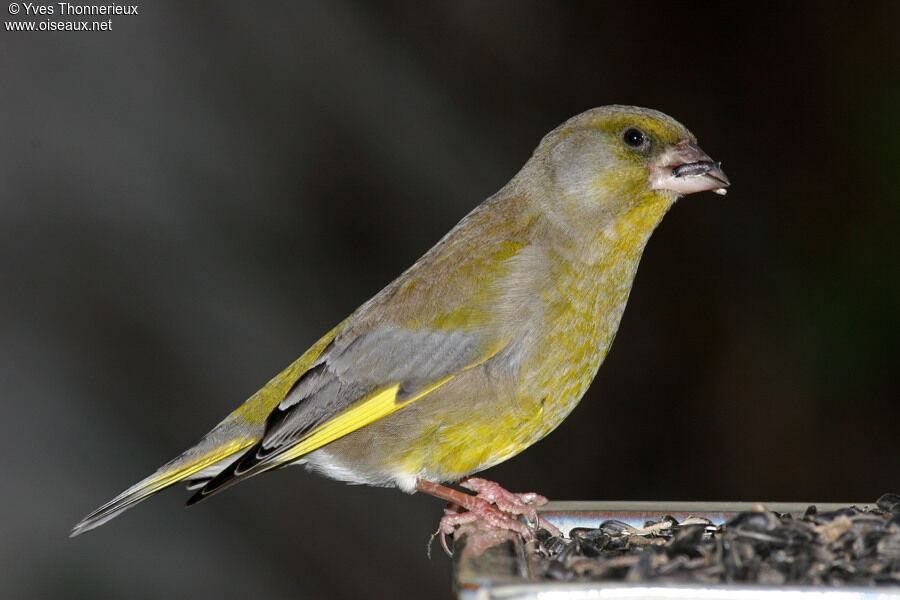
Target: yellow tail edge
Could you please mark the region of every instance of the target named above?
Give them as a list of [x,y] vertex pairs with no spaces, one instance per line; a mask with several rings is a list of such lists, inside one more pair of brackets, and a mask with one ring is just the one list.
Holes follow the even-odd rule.
[[108,502],[87,515],[72,528],[69,537],[74,537],[102,525],[138,503],[172,485],[182,481],[203,470],[235,454],[254,443],[254,437],[243,439],[233,440],[228,443],[198,455],[197,451],[201,449],[203,444],[194,447],[163,466],[151,475],[130,487]]

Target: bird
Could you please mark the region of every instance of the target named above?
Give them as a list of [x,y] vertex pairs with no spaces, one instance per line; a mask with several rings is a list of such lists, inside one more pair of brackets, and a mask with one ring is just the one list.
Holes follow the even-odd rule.
[[[532,507],[547,500],[538,494],[515,494],[475,474],[515,456],[550,433],[570,414],[590,386],[616,335],[645,245],[662,218],[681,196],[705,190],[723,194],[731,184],[718,163],[700,149],[692,132],[663,112],[634,106],[610,105],[591,109],[571,118],[545,135],[523,167],[507,184],[476,207],[409,268],[337,325],[187,450],[82,519],[70,532],[71,537],[95,528],[165,488],[183,481],[193,493],[189,506],[259,473],[296,464],[339,481],[427,493],[452,503],[458,509],[441,520],[445,533],[469,519],[483,517],[492,525],[522,531],[518,515],[535,517]],[[451,488],[454,483],[476,493]]]

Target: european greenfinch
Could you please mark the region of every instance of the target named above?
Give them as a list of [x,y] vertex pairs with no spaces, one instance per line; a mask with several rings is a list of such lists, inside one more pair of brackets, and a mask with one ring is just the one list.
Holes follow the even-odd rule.
[[[502,189],[475,208],[418,261],[329,332],[222,421],[198,443],[87,516],[72,529],[73,536],[92,529],[170,485],[184,480],[195,493],[192,504],[248,477],[289,464],[299,464],[330,477],[348,482],[427,492],[479,513],[500,509],[519,515],[515,507],[537,501],[538,495],[515,495],[471,475],[513,457],[554,430],[582,398],[608,351],[620,322],[642,252],[653,230],[679,196],[708,189],[723,194],[730,183],[718,165],[696,146],[696,139],[684,126],[659,111],[627,106],[605,106],[576,115],[546,135],[522,169]],[[461,481],[485,497],[477,498],[440,484]],[[502,524],[513,520],[500,514],[493,520]]]

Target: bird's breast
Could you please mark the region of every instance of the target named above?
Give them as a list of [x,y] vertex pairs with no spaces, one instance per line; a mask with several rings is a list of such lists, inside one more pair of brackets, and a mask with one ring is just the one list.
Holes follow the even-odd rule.
[[532,344],[537,350],[528,354],[519,371],[519,401],[540,415],[529,437],[531,444],[553,430],[574,408],[587,390],[609,350],[618,328],[629,296],[643,250],[652,232],[672,203],[647,203],[633,208],[594,233],[566,240],[550,248],[550,284],[542,291],[543,317]]

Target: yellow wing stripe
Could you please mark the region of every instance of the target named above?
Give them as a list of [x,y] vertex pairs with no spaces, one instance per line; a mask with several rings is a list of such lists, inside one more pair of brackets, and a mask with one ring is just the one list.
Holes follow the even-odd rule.
[[422,389],[418,394],[399,403],[396,402],[399,384],[395,384],[363,399],[350,409],[312,431],[310,435],[280,455],[275,465],[287,464],[329,443],[388,415],[406,406],[433,391],[453,378],[452,374]]
[[[333,441],[384,417],[406,406],[428,394],[454,378],[456,374],[451,374],[425,387],[417,394],[398,403],[397,398],[400,384],[395,384],[365,397],[348,410],[316,428],[305,438],[278,456],[272,467],[288,464],[315,450]],[[503,340],[477,361],[464,367],[463,371],[479,366],[491,358],[506,346],[508,340]]]

